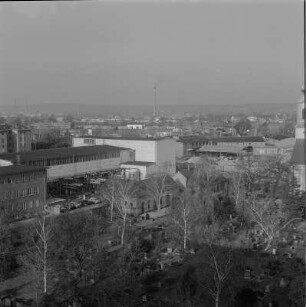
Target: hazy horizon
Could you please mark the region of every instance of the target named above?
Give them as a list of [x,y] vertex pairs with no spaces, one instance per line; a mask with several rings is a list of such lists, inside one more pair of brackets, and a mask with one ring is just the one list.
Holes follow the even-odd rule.
[[148,1],[144,3],[118,1],[111,3],[102,1],[70,2],[8,2],[0,3],[0,68],[0,105],[7,105],[44,104],[48,103],[57,104],[63,103],[97,105],[139,105],[148,106],[154,103],[154,85],[157,84],[157,100],[160,105],[200,105],[204,104],[233,105],[272,103],[295,103],[301,95],[300,89],[303,81],[303,2],[296,0],[285,2],[249,0],[245,3],[227,0],[160,3]]

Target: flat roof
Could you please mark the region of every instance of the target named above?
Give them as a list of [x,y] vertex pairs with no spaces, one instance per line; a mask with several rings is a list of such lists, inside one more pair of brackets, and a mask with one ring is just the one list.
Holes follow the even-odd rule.
[[6,166],[0,167],[0,177],[2,176],[6,176],[20,174],[24,173],[35,172],[44,171],[45,169],[41,167],[28,166],[20,165],[9,165],[11,166]]
[[154,162],[140,161],[130,161],[128,162],[121,163],[121,165],[129,165],[144,166],[148,166],[156,164]]
[[97,154],[101,153],[119,151],[129,149],[126,148],[108,145],[90,145],[92,146],[70,147],[46,149],[20,153],[9,153],[0,155],[0,159],[12,161],[16,163],[18,159],[18,155],[20,157],[20,161],[37,160],[44,159],[48,159],[65,158],[73,156],[79,156],[91,154]]

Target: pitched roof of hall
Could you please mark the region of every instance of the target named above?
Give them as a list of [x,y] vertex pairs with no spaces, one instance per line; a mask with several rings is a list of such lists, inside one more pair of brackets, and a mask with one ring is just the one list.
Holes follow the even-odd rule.
[[266,141],[264,137],[254,136],[256,137],[231,137],[233,136],[227,137],[218,137],[198,136],[186,136],[188,137],[183,137],[176,141],[179,141],[177,142],[187,143],[205,140],[213,142],[232,142],[239,143],[244,142],[242,143],[259,142],[264,142]]
[[73,156],[79,156],[93,154],[97,154],[101,153],[118,151],[128,149],[121,147],[106,145],[90,145],[92,146],[71,147],[59,148],[45,149],[27,152],[17,153],[11,153],[1,154],[0,157],[2,159],[11,161],[16,163],[20,158],[20,161],[37,160],[44,159],[48,159],[65,158]]
[[40,167],[31,166],[17,165],[9,165],[11,166],[6,166],[0,167],[0,177],[14,175],[22,174],[23,173],[36,172],[45,170],[44,168]]
[[297,139],[295,143],[291,159],[291,163],[297,165],[305,165],[306,160],[305,155],[306,157],[305,140],[303,139]]

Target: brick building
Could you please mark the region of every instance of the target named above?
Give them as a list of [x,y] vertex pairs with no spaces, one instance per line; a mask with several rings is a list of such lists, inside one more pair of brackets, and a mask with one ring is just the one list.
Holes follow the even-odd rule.
[[16,165],[12,165],[10,166],[6,166],[0,167],[0,207],[1,211],[11,217],[25,217],[30,216],[42,210],[44,207],[46,199],[46,192],[47,174],[45,168]]

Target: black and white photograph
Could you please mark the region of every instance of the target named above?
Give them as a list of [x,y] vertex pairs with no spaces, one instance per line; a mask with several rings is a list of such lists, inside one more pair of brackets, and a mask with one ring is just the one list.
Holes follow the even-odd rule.
[[0,1],[0,307],[298,307],[306,307],[305,269],[306,251],[305,117],[306,63],[306,0],[53,0],[47,1]]

